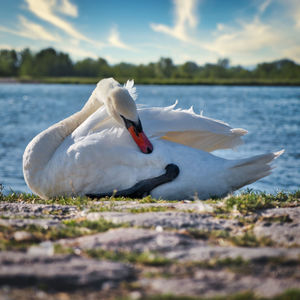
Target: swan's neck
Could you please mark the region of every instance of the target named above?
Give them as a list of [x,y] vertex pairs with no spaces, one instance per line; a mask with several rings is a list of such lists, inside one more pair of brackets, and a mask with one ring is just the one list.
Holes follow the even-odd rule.
[[25,150],[23,157],[23,171],[25,180],[30,189],[41,197],[46,198],[42,191],[41,184],[44,178],[41,178],[44,176],[43,172],[48,163],[57,149],[68,135],[69,135],[93,113],[102,105],[96,98],[95,91],[94,91],[85,105],[80,111],[61,121],[53,125],[36,136],[28,145]]

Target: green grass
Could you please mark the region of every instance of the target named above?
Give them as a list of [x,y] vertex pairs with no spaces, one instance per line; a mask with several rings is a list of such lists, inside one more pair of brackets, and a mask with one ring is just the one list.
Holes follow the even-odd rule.
[[[215,212],[220,215],[228,213],[234,210],[236,210],[243,214],[246,214],[261,209],[280,207],[285,207],[300,206],[300,190],[292,193],[280,192],[274,195],[261,192],[254,192],[250,190],[236,196],[231,196],[224,199],[218,198],[206,200],[206,201],[216,207]],[[79,208],[94,207],[96,211],[98,204],[104,201],[111,201],[112,203],[115,201],[130,201],[134,200],[140,203],[166,203],[170,201],[159,199],[155,199],[150,196],[140,199],[134,199],[122,197],[109,197],[93,200],[87,197],[58,197],[45,200],[33,194],[19,193],[12,192],[7,195],[3,194],[0,187],[0,201],[9,202],[13,203],[18,202],[34,204],[55,204],[76,206]],[[107,211],[104,207],[100,205],[99,210],[103,209],[103,210]]]
[[172,262],[171,260],[161,256],[155,253],[149,252],[143,252],[141,253],[125,251],[112,251],[100,249],[91,249],[86,251],[86,252],[90,257],[98,259],[106,259],[115,261],[119,261],[127,263],[132,263],[145,265],[150,266],[163,266],[171,264]]
[[[187,296],[163,295],[159,295],[147,296],[143,297],[143,300],[268,300],[266,299],[273,300],[296,300],[300,299],[300,289],[290,289],[279,295],[271,298],[262,297],[258,296],[251,292],[247,292],[239,293],[232,295],[221,296],[209,297],[191,297]],[[121,300],[129,300],[132,298],[128,297],[130,298],[118,298]]]
[[[128,225],[121,223],[115,224],[104,219],[100,217],[100,219],[96,221],[82,220],[68,220],[64,221],[58,226],[45,227],[33,224],[22,226],[6,226],[0,225],[0,250],[24,250],[30,246],[34,245],[43,241],[55,241],[61,239],[70,238],[74,238],[86,235],[94,234],[100,232],[104,232],[108,230],[114,228],[125,227]],[[16,241],[14,238],[14,233],[18,231],[23,231],[27,232],[31,234],[31,238],[27,240],[23,241]]]
[[[274,86],[278,85],[283,86],[288,85],[288,86],[292,85],[299,86],[300,84],[300,79],[255,79],[247,78],[249,79],[235,78],[222,78],[192,78],[194,79],[186,78],[136,78],[135,81],[136,84],[144,84],[167,85],[243,85],[254,86],[261,85]],[[19,78],[15,78],[15,80],[25,83],[30,82],[51,83],[50,84],[56,83],[65,84],[95,84],[99,81],[99,77],[44,77],[38,78],[23,77]],[[120,82],[126,82],[128,78],[115,78]]]
[[145,207],[131,208],[127,210],[128,212],[133,213],[139,213],[156,212],[164,212],[170,210],[172,210],[173,209],[169,207],[157,206],[154,206],[150,207]]
[[210,244],[215,245],[230,245],[242,247],[253,247],[274,246],[272,240],[266,237],[256,237],[253,233],[251,228],[245,232],[241,234],[233,234],[229,231],[223,230],[200,230],[192,228],[187,230],[188,234],[197,239],[205,240],[209,242]]
[[[232,196],[225,198],[222,206],[219,206],[216,212],[221,213],[226,213],[236,210],[243,214],[247,214],[255,211],[261,209],[274,208],[279,207],[283,207],[300,206],[300,190],[297,191],[292,193],[279,192],[275,195],[262,192],[247,191],[237,196]],[[215,199],[211,201],[214,203],[218,203],[220,201]]]
[[141,203],[161,203],[166,201],[154,199],[150,196],[143,198],[139,199],[135,199],[123,197],[107,197],[99,199],[93,200],[91,198],[84,196],[73,197],[67,196],[69,197],[62,197],[64,196],[52,198],[46,200],[39,197],[33,194],[12,192],[7,195],[3,195],[0,188],[0,201],[14,203],[19,203],[17,202],[32,204],[44,204],[51,205],[55,204],[60,205],[66,205],[75,206],[81,209],[85,209],[88,207],[95,209],[92,211],[108,211],[105,206],[101,204],[99,206],[99,202],[108,201],[112,203],[116,201],[131,201],[135,200]]

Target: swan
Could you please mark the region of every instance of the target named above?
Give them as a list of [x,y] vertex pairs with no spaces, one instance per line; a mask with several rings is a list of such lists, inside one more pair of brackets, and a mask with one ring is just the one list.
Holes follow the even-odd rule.
[[192,108],[188,110],[176,109],[177,101],[174,105],[166,107],[137,108],[135,100],[137,96],[133,81],[129,81],[122,87],[113,77],[100,80],[86,103],[81,110],[38,134],[26,147],[23,157],[23,172],[26,183],[34,193],[45,199],[58,196],[75,195],[88,195],[93,196],[108,195],[116,191],[130,191],[134,186],[140,193],[134,195],[151,194],[154,198],[173,199],[191,199],[196,193],[201,200],[214,196],[223,196],[237,189],[270,174],[272,168],[270,164],[274,159],[281,155],[283,151],[265,154],[238,160],[226,160],[209,153],[214,150],[236,147],[242,143],[241,137],[248,132],[243,129],[232,129],[228,124],[196,114]]

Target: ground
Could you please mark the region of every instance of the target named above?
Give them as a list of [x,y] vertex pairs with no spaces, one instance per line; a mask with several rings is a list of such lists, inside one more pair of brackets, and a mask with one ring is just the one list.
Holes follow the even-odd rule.
[[115,198],[107,198],[92,200],[86,197],[43,200],[34,195],[20,194],[0,195],[0,299],[138,299],[300,299],[300,192],[271,195],[249,191],[237,196],[230,196],[224,199],[212,199],[205,201],[172,201],[156,200],[149,197],[141,199]]

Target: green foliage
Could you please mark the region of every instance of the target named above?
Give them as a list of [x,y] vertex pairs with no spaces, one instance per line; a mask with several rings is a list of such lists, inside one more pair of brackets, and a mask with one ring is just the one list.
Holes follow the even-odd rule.
[[254,235],[251,229],[242,234],[231,234],[230,231],[222,230],[201,230],[190,228],[187,232],[193,237],[197,239],[206,240],[211,244],[218,245],[231,245],[243,247],[254,247],[271,246],[273,245],[272,241],[268,238],[264,237],[259,238]]
[[[49,240],[54,241],[65,238],[73,238],[85,235],[94,234],[100,232],[104,232],[112,228],[117,228],[127,226],[127,224],[115,224],[104,219],[100,217],[100,219],[96,221],[82,220],[78,220],[74,219],[65,221],[61,224],[57,226],[41,226],[33,224],[30,224],[22,226],[4,226],[0,225],[0,250],[24,250],[28,247],[36,244],[40,242]],[[30,233],[30,237],[20,241],[14,239],[14,233],[21,230]]]
[[141,253],[125,251],[112,251],[100,249],[90,249],[92,250],[87,250],[87,253],[90,257],[100,259],[106,259],[116,261],[120,261],[128,263],[136,263],[144,265],[153,266],[162,266],[171,264],[172,261],[168,259],[151,252],[143,252]]
[[282,207],[293,205],[292,203],[299,204],[300,200],[300,190],[293,193],[289,193],[279,192],[275,195],[271,194],[249,191],[247,191],[237,196],[232,196],[225,199],[224,206],[220,208],[220,210],[231,211],[233,208],[244,214],[260,209],[265,209],[269,208]]
[[131,78],[135,79],[137,83],[154,84],[244,84],[248,85],[257,84],[265,84],[269,85],[278,84],[300,84],[300,66],[291,60],[285,59],[279,60],[269,63],[263,63],[259,64],[251,71],[239,66],[231,66],[228,58],[221,58],[214,64],[211,63],[200,66],[191,60],[180,65],[175,65],[171,58],[163,57],[157,62],[153,63],[136,65],[123,62],[113,65],[109,65],[105,59],[101,58],[96,59],[88,58],[73,63],[68,54],[62,52],[58,52],[52,48],[48,48],[42,50],[37,53],[32,53],[28,48],[18,53],[14,50],[0,50],[0,77],[19,76],[25,81],[31,78],[37,78],[45,82],[80,83],[96,83],[100,78],[109,77],[114,77],[121,82]]
[[4,50],[0,50],[0,76],[5,77],[12,76],[16,76],[17,74],[17,54],[15,50],[8,50],[2,49]]
[[[281,294],[277,296],[271,297],[273,298],[267,298],[254,295],[254,293],[250,292],[251,291],[239,293],[231,295],[219,296],[210,297],[206,297],[198,296],[200,297],[184,296],[177,296],[169,294],[150,295],[148,296],[143,297],[144,300],[266,300],[270,299],[275,300],[298,300],[300,297],[300,290],[298,289],[290,289],[292,290],[288,290]],[[132,299],[130,298],[121,298],[120,300],[125,299],[123,300]]]

